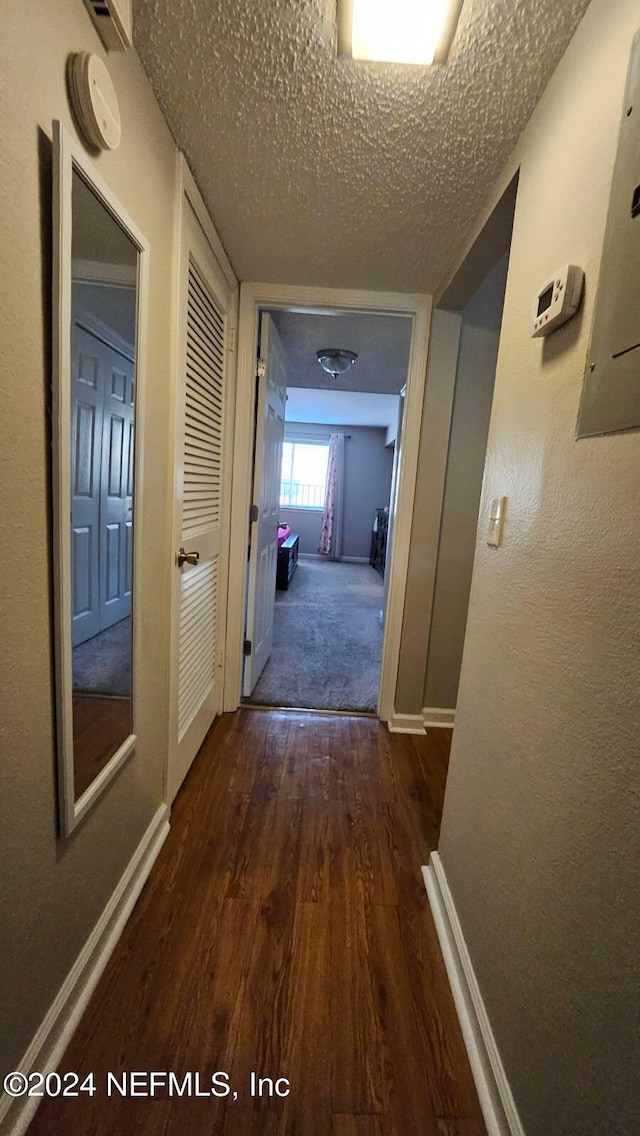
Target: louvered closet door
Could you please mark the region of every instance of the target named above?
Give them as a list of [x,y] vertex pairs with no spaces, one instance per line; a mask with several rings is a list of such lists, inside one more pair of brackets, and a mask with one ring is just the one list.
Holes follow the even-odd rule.
[[175,576],[172,660],[172,715],[173,751],[170,755],[168,783],[169,801],[174,797],[208,729],[222,705],[223,618],[226,589],[226,553],[222,556],[225,527],[225,501],[223,474],[227,369],[226,364],[226,328],[230,291],[195,219],[188,211],[182,243],[183,309],[182,361],[179,418],[182,424],[178,444],[176,547],[198,555],[198,562],[176,566]]

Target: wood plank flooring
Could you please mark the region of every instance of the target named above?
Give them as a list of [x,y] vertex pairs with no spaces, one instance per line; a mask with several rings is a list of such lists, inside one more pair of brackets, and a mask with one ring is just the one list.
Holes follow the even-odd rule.
[[73,694],[73,737],[74,793],[77,802],[132,731],[131,712],[131,699],[112,696]]
[[[97,1093],[91,1098],[45,1100],[29,1129],[29,1136],[361,1136],[486,1136],[420,871],[437,841],[450,742],[449,731],[433,729],[425,737],[391,734],[375,719],[243,709],[215,723],[174,806],[168,839],[60,1066],[60,1072],[95,1073]],[[215,1071],[225,1071],[237,1098],[170,1096],[162,1086],[153,1098],[106,1096],[106,1072],[174,1071],[179,1078],[198,1071],[202,1089]],[[289,1079],[289,1096],[250,1096],[251,1073],[258,1078]]]

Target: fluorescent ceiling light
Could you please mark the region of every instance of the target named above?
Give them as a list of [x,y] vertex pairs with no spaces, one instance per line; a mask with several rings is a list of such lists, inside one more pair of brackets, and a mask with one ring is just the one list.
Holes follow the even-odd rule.
[[445,62],[456,29],[463,0],[338,0],[338,53],[358,60],[379,61],[426,65]]

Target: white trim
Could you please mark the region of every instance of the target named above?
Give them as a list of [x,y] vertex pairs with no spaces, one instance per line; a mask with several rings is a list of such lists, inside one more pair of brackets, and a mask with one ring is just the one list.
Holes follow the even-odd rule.
[[370,562],[368,557],[362,557],[346,556],[342,555],[342,556],[336,558],[336,562],[352,563],[369,564]]
[[327,313],[349,311],[411,317],[412,335],[407,377],[407,397],[394,533],[389,568],[389,587],[382,659],[378,714],[384,720],[392,719],[399,663],[402,623],[405,600],[425,385],[432,297],[421,294],[390,293],[258,283],[243,283],[240,290],[237,391],[233,471],[231,537],[231,559],[229,576],[227,662],[225,680],[224,711],[234,711],[240,704],[246,584],[248,518],[252,485],[252,455],[255,391],[255,356],[258,333],[258,316],[261,308]]
[[180,194],[180,203],[183,196],[187,198],[204,233],[205,237],[230,289],[234,292],[238,287],[238,281],[223,245],[212,221],[199,189],[183,153],[178,151],[177,159]]
[[490,1023],[442,863],[437,852],[432,852],[429,865],[421,868],[462,1031],[487,1130],[488,1136],[526,1136],[521,1122]]
[[422,716],[424,727],[437,727],[452,728],[455,723],[456,709],[433,708],[429,707],[422,710]]
[[399,714],[394,710],[393,714],[388,720],[388,727],[391,732],[425,735],[425,728],[422,715]]
[[130,290],[135,290],[137,283],[137,270],[135,266],[128,266],[95,261],[91,261],[75,258],[72,263],[72,277],[73,283],[84,283],[109,287],[115,287]]
[[[34,1070],[45,1072],[55,1071],[113,951],[169,832],[169,807],[163,804],[157,811],[99,919],[73,965],[17,1068],[27,1076]],[[38,1097],[11,1098],[4,1095],[0,1099],[0,1136],[24,1136],[42,1098]]]
[[135,345],[128,342],[111,328],[79,304],[74,303],[73,307],[75,318],[75,322],[97,338],[123,355],[131,362],[135,364]]
[[421,714],[402,714],[395,711],[388,721],[388,727],[391,732],[419,734],[424,734],[426,728],[453,728],[455,723],[455,709],[423,708]]

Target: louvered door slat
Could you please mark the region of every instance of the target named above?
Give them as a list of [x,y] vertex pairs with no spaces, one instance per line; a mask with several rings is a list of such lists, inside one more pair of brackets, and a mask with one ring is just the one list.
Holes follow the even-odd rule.
[[[192,261],[189,266],[186,332],[182,509],[182,538],[197,547],[198,537],[217,529],[220,523],[221,503],[221,474],[224,359],[224,321]],[[217,642],[218,560],[216,556],[184,572],[181,579],[178,657],[178,737],[182,738],[213,688]]]
[[205,285],[203,285],[198,276],[190,276],[189,283],[190,315],[193,315],[194,311],[202,313],[205,320],[218,324],[221,331],[223,326],[223,318],[212,299]]
[[219,333],[216,325],[211,323],[207,326],[195,319],[189,319],[189,333],[190,339],[189,348],[202,357],[211,368],[215,370],[217,365],[221,370],[223,366],[223,354],[219,346],[208,344],[212,326],[216,329],[216,334]]
[[[217,524],[220,516],[220,476],[212,476],[203,488],[201,477],[201,460],[194,461],[193,448],[217,459],[221,453],[222,441],[222,418],[223,376],[222,365],[213,365],[214,356],[222,360],[224,348],[224,321],[191,263],[189,273],[189,311],[187,325],[186,397],[183,500],[183,533],[188,536],[206,524]],[[188,506],[196,497],[199,507],[196,515]]]
[[[213,561],[201,566],[183,576],[181,592],[181,620],[179,654],[178,732],[180,738],[190,724],[193,711],[197,708],[214,682],[215,674],[216,598],[216,584],[217,566]],[[190,597],[190,582],[194,577],[204,584],[198,597]],[[198,618],[191,620],[182,617],[193,611],[197,613]]]
[[[211,381],[214,386],[223,369],[217,358],[201,349],[199,343],[192,334],[188,346],[187,356],[190,364],[195,371]],[[189,329],[190,335],[192,330],[190,324]]]

